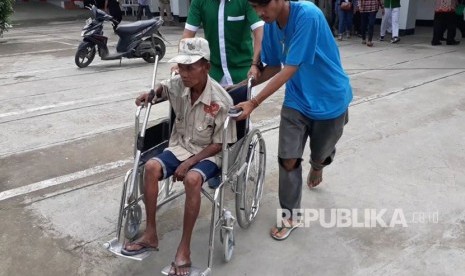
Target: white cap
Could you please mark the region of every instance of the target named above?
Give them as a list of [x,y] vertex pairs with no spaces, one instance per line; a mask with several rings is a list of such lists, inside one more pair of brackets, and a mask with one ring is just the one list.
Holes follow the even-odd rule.
[[203,38],[199,37],[195,37],[193,38],[186,38],[181,40],[179,44],[179,48],[178,55],[167,62],[170,62],[184,64],[191,64],[196,62],[202,58],[204,58],[209,61],[210,59],[210,53],[208,41]]

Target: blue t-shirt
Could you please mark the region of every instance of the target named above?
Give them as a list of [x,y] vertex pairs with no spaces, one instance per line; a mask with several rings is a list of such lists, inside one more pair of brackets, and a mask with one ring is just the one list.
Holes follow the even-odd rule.
[[286,84],[286,91],[283,105],[290,108],[297,110],[311,119],[319,120],[332,119],[340,116],[346,111],[352,98],[352,91],[349,79],[342,67],[337,45],[325,18],[320,9],[310,2],[296,2],[290,1],[290,13],[287,24],[283,29],[279,28],[276,21],[269,24],[265,24],[262,45],[262,61],[266,64],[272,66],[290,65],[298,66],[298,70]]

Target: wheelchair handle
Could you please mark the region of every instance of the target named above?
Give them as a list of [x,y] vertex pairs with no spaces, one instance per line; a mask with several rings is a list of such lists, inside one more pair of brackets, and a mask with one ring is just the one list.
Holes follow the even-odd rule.
[[[144,110],[144,105],[139,106],[136,111],[135,120],[135,135],[136,139],[135,144],[135,156],[138,151],[142,151],[144,146],[144,142],[145,134],[151,109],[152,105],[152,102],[156,102],[157,96],[154,90],[157,71],[158,65],[159,57],[157,54],[155,57],[154,68],[152,78],[152,83],[149,97],[147,101],[147,107],[141,129],[140,124],[140,115],[143,108]],[[138,159],[137,162],[138,164]]]

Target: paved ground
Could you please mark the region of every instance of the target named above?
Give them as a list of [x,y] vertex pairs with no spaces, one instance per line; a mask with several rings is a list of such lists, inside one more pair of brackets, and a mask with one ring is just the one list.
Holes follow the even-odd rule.
[[[322,209],[319,222],[312,222],[309,227],[296,230],[286,242],[274,242],[267,234],[275,218],[277,205],[277,128],[282,92],[276,94],[258,109],[253,118],[256,125],[264,131],[268,152],[266,186],[262,208],[255,224],[248,230],[236,229],[237,243],[233,260],[226,264],[222,261],[221,244],[217,241],[213,272],[217,275],[461,275],[465,268],[465,178],[463,170],[465,163],[465,98],[463,85],[465,76],[465,49],[463,45],[434,47],[429,45],[431,29],[417,28],[417,35],[404,37],[399,45],[377,42],[373,48],[366,47],[354,38],[339,43],[345,69],[350,74],[355,96],[350,111],[350,121],[340,142],[336,162],[325,171],[325,181],[319,189],[304,189],[303,206],[311,211]],[[39,21],[32,25],[17,25],[0,40],[0,215],[2,221],[0,228],[0,275],[159,275],[160,269],[171,262],[180,236],[182,199],[159,213],[161,250],[141,263],[114,257],[101,246],[113,237],[122,178],[131,161],[133,130],[134,97],[150,86],[151,66],[141,60],[106,61],[95,60],[87,69],[76,69],[73,59],[83,21],[83,19]],[[205,200],[192,245],[194,265],[205,266],[207,257],[208,206]],[[161,31],[172,44],[168,46],[167,56],[160,65],[160,78],[166,77],[170,65],[165,62],[176,53],[175,45],[182,31],[181,27],[164,27]],[[343,214],[350,211],[351,227],[333,227],[330,214],[336,208]],[[379,220],[375,227],[359,227],[377,215],[395,227],[383,227]],[[113,46],[116,39],[109,28],[105,30]],[[165,106],[156,115],[167,111]],[[6,198],[16,192],[19,196]],[[39,187],[49,187],[35,191]]]

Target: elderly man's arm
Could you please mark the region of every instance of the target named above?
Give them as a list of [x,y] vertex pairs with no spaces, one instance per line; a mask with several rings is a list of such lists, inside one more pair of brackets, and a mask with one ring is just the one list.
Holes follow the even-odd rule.
[[174,180],[177,181],[182,181],[186,175],[189,170],[191,168],[202,160],[215,155],[219,153],[220,152],[222,148],[222,144],[218,143],[214,143],[209,145],[197,154],[194,155],[186,160],[180,164],[176,170],[173,175]]

